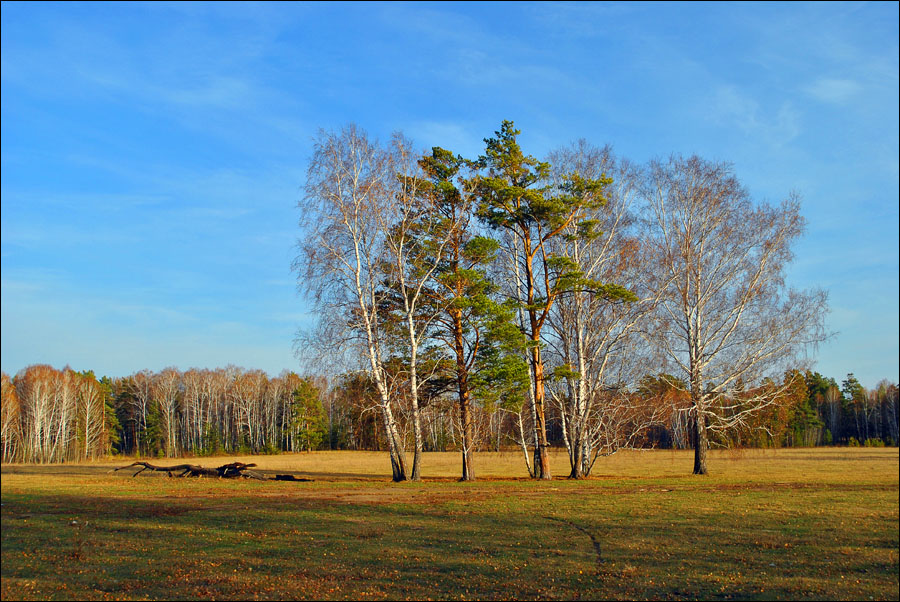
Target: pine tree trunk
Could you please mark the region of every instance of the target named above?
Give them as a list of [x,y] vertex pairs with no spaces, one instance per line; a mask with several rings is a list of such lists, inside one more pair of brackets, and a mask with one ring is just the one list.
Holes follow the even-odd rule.
[[534,408],[535,420],[536,444],[534,456],[534,466],[535,478],[546,480],[552,479],[549,465],[548,446],[544,405],[545,397],[543,365],[539,348],[536,344],[532,349],[532,358],[535,382]]
[[454,346],[456,357],[456,363],[458,394],[462,440],[462,481],[474,481],[475,477],[472,460],[472,455],[474,451],[474,428],[470,408],[470,393],[468,383],[468,373],[464,345],[464,332],[461,312],[456,310],[453,314]]
[[474,439],[473,426],[469,403],[469,393],[467,389],[460,389],[460,414],[463,434],[462,441],[462,481],[475,481],[475,475],[473,465]]

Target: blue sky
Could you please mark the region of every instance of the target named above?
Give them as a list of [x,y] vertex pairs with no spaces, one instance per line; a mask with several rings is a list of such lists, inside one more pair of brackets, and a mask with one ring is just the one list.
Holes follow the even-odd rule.
[[399,129],[424,149],[436,144],[474,157],[504,118],[516,121],[525,150],[538,156],[581,137],[639,163],[676,152],[729,162],[755,198],[775,203],[794,190],[800,192],[809,226],[789,275],[792,285],[828,289],[832,309],[827,325],[838,334],[819,349],[816,370],[840,380],[851,371],[869,388],[883,378],[898,379],[898,3],[605,4],[575,3],[343,4],[2,3],[2,370],[11,374],[35,362],[121,377],[143,368],[241,366],[277,373],[297,366],[292,349],[294,334],[310,318],[291,271],[307,159],[315,131],[355,122],[382,140]]

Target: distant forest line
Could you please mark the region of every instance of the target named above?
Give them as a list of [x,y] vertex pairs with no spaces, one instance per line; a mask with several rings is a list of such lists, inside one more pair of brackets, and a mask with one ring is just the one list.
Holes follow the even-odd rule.
[[[119,454],[154,457],[339,449],[383,451],[388,447],[379,424],[375,386],[363,373],[347,374],[330,383],[323,377],[302,377],[289,371],[272,378],[262,371],[232,367],[214,370],[144,370],[124,378],[96,378],[93,373],[34,364],[12,377],[2,373],[2,462],[78,462]],[[868,390],[850,373],[840,384],[815,372],[791,371],[777,387],[784,392],[778,402],[739,429],[711,438],[711,445],[725,447],[851,445],[898,445],[898,385],[885,380]],[[621,421],[604,442],[600,457],[624,448],[691,448],[690,397],[663,375],[645,377],[637,389],[608,395],[628,402]],[[477,405],[473,411],[477,451],[526,446],[531,425],[526,405],[519,412],[507,410],[501,404]],[[458,408],[452,395],[438,391],[420,407],[426,434],[425,451],[458,451],[462,441]],[[564,409],[558,402],[548,406],[548,436],[553,447],[567,448],[563,421]],[[407,442],[412,440],[411,410],[402,393],[396,396],[398,428]]]

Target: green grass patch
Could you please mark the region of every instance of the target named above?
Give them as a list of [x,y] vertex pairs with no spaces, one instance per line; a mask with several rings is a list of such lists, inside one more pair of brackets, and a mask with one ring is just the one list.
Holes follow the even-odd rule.
[[[829,454],[813,450],[714,457],[711,477],[685,476],[681,457],[667,452],[636,454],[608,462],[593,480],[537,482],[511,479],[466,483],[448,481],[391,484],[383,477],[341,481],[342,469],[357,476],[369,470],[353,465],[353,455],[320,456],[320,462],[345,463],[320,467],[333,479],[306,483],[239,481],[112,475],[77,467],[24,471],[4,466],[2,484],[2,599],[816,599],[898,599],[898,457],[896,448]],[[296,459],[315,468],[312,454]]]

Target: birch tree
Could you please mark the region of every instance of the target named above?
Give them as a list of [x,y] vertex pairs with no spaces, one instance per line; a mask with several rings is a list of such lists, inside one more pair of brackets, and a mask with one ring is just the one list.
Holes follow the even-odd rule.
[[182,428],[181,439],[186,449],[190,449],[196,452],[201,451],[203,444],[204,416],[203,382],[206,377],[205,371],[197,369],[189,369],[182,374],[183,393],[181,406]]
[[419,156],[412,151],[411,144],[399,135],[395,135],[391,146],[389,166],[395,173],[391,197],[392,202],[378,213],[379,229],[385,232],[385,243],[389,261],[387,265],[388,289],[384,298],[397,308],[405,340],[401,350],[406,356],[409,399],[411,407],[414,436],[414,454],[410,480],[421,480],[420,467],[424,436],[420,408],[420,392],[419,351],[435,318],[442,309],[428,303],[427,291],[433,276],[441,264],[445,250],[456,227],[455,223],[435,218],[439,207],[435,196],[429,193],[429,186],[419,165]]
[[205,371],[205,376],[201,393],[203,397],[206,410],[206,422],[207,426],[204,433],[205,446],[211,448],[210,452],[215,452],[218,444],[227,445],[234,439],[232,435],[233,425],[231,405],[228,390],[230,383],[234,378],[234,372],[219,368],[214,371]]
[[388,444],[393,479],[400,482],[409,479],[405,451],[394,416],[392,393],[385,369],[383,289],[380,285],[385,263],[389,261],[384,231],[379,226],[379,214],[389,212],[391,170],[388,155],[360,129],[351,125],[338,132],[320,132],[316,139],[308,171],[303,204],[305,234],[299,245],[301,252],[294,263],[300,289],[312,299],[322,320],[329,321],[334,343],[334,353],[340,353],[342,344],[358,344],[366,357],[368,372],[378,391],[380,413]]
[[182,375],[175,367],[169,367],[154,376],[152,380],[152,395],[161,415],[165,441],[165,457],[174,457],[177,453],[177,441],[176,437],[177,419],[177,411],[182,393]]
[[886,442],[891,445],[897,445],[900,440],[900,432],[898,432],[898,414],[900,414],[898,404],[899,398],[897,385],[886,380],[881,380],[877,386],[877,394],[880,401],[881,409],[884,419]]
[[50,455],[51,461],[59,462],[71,459],[75,453],[72,445],[76,439],[77,397],[76,382],[77,376],[71,368],[67,366],[60,371],[53,371],[53,397],[51,414],[53,427],[50,436]]
[[15,383],[23,417],[23,430],[24,461],[42,463],[51,461],[50,455],[50,434],[52,430],[53,405],[52,382],[54,369],[46,365],[34,365],[22,370],[16,375]]
[[228,395],[231,402],[231,406],[237,414],[237,430],[239,445],[247,445],[253,453],[258,451],[261,445],[262,414],[261,407],[268,382],[266,374],[260,370],[246,370],[240,369],[230,384]]
[[[611,177],[612,181],[604,190],[605,202],[584,211],[581,225],[572,222],[565,231],[567,235],[552,242],[552,248],[581,267],[585,279],[591,282],[616,282],[630,291],[615,298],[593,294],[589,287],[576,288],[559,299],[548,320],[553,336],[548,338],[557,363],[556,380],[549,390],[559,406],[564,440],[570,459],[570,478],[582,478],[588,475],[598,455],[609,455],[635,442],[642,431],[655,423],[659,415],[626,391],[635,385],[645,370],[647,355],[637,343],[637,329],[654,305],[658,293],[645,279],[644,251],[636,232],[634,208],[638,187],[637,170],[626,161],[617,160],[609,147],[597,148],[582,140],[551,153],[551,178],[557,188],[565,186],[567,174],[574,173],[591,180]],[[579,236],[578,228],[589,222],[593,231]]]
[[134,417],[134,444],[137,454],[149,452],[147,438],[148,416],[153,395],[153,374],[148,370],[142,370],[132,375],[127,381],[129,400],[132,406],[131,410]]
[[724,431],[743,424],[753,414],[777,402],[781,389],[761,386],[768,376],[775,383],[786,370],[797,365],[804,350],[824,339],[823,321],[826,310],[826,295],[822,290],[797,291],[786,286],[786,271],[793,257],[791,247],[804,230],[798,199],[791,197],[776,208],[763,203],[754,204],[727,164],[707,162],[695,156],[686,159],[679,157],[650,164],[644,189],[650,226],[647,235],[662,293],[658,311],[646,335],[689,388],[694,429],[694,474],[707,474],[708,430]]
[[93,459],[105,452],[107,438],[106,425],[106,416],[105,391],[92,372],[89,371],[75,375],[75,384],[77,392],[77,417],[80,444],[76,456],[84,459]]
[[5,372],[0,377],[0,439],[2,439],[2,461],[5,463],[20,460],[22,452],[22,444],[20,423],[21,419],[21,405],[15,385]]

